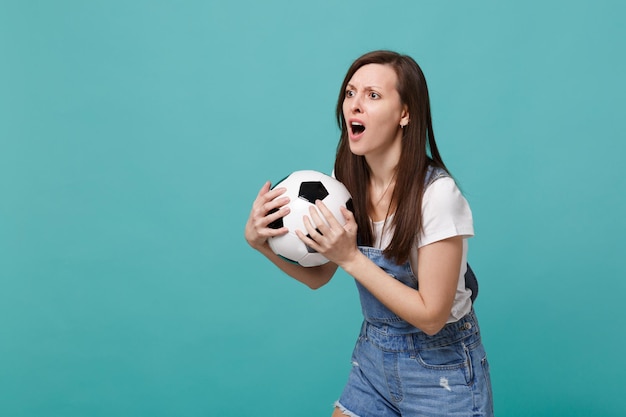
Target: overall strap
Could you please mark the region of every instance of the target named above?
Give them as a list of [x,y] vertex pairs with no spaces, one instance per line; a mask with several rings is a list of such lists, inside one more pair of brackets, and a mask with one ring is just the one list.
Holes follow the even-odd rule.
[[432,183],[441,178],[450,177],[450,175],[444,169],[431,166],[429,166],[428,169],[425,179],[425,188],[426,188],[432,184]]

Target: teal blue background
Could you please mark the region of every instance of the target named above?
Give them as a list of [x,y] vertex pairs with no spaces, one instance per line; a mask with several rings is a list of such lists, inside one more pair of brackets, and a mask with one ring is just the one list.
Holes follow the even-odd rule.
[[624,238],[626,230],[624,106],[626,87],[624,3],[619,1],[322,1],[303,3],[288,1],[0,1],[0,416],[328,416],[348,374],[350,353],[361,319],[354,283],[342,272],[316,293],[286,278],[244,243],[243,229],[252,201],[265,180],[274,181],[297,169],[331,170],[338,133],[333,116],[338,89],[349,63],[367,50],[387,48],[410,54],[420,63],[429,81],[436,136],[445,159],[474,209],[476,236],[470,243],[470,260],[479,277],[482,292],[476,304],[491,364],[496,413],[501,416],[626,416],[624,345],[626,341]]

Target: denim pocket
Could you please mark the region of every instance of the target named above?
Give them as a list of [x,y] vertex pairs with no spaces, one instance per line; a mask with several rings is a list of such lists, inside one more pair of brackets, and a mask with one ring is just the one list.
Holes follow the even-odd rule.
[[437,370],[452,370],[467,367],[470,365],[470,359],[467,348],[461,343],[456,343],[449,345],[426,349],[421,349],[416,352],[416,359],[420,365],[428,369]]

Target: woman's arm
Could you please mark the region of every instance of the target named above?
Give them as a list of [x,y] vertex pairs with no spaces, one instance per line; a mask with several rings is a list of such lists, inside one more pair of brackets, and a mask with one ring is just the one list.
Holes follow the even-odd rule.
[[[287,228],[274,229],[267,226],[272,222],[288,214],[290,209],[286,205],[289,201],[288,197],[277,198],[285,192],[284,188],[270,190],[270,183],[266,182],[259,192],[255,200],[245,228],[245,237],[250,246],[260,252],[284,272],[313,289],[317,289],[329,282],[337,269],[337,265],[330,262],[316,267],[304,267],[289,262],[276,255],[271,249],[267,241],[269,237],[282,235],[288,232]],[[277,208],[275,213],[270,212]]]
[[325,224],[315,210],[311,210],[311,218],[321,233],[317,232],[311,221],[305,219],[305,225],[311,238],[307,238],[303,233],[297,233],[305,243],[315,249],[350,274],[374,295],[382,303],[401,318],[428,334],[435,334],[445,325],[451,311],[458,283],[463,251],[463,238],[459,236],[439,241],[418,249],[418,260],[419,290],[413,289],[394,279],[359,251],[351,235],[350,229],[356,226],[353,215],[347,210],[342,211],[348,222],[345,226],[341,226],[322,202],[316,202],[318,208],[330,225]]
[[356,279],[366,288],[382,303],[404,320],[428,334],[433,335],[440,331],[445,325],[450,315],[457,287],[461,264],[463,247],[463,237],[453,237],[424,246],[418,250],[418,264],[419,290],[415,290],[398,281],[379,268],[363,254],[341,264],[342,268]]
[[264,246],[258,249],[259,251],[284,272],[298,281],[306,285],[313,290],[318,289],[329,282],[339,266],[331,262],[319,266],[311,267],[306,267],[286,261],[272,251],[267,242]]

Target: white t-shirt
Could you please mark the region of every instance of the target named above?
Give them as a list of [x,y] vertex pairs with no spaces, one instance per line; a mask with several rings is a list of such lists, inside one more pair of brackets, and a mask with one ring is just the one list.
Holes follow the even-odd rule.
[[[428,186],[424,194],[422,204],[423,230],[416,238],[416,242],[411,250],[409,258],[410,264],[415,276],[417,277],[418,249],[425,245],[456,236],[463,236],[463,254],[461,262],[461,268],[455,297],[448,323],[457,321],[470,312],[472,305],[470,297],[472,291],[466,288],[464,276],[467,269],[467,253],[468,249],[467,238],[472,237],[474,233],[472,214],[468,203],[451,177],[441,177]],[[391,241],[393,233],[388,220],[387,225],[383,231],[384,221],[372,222],[374,234],[374,247],[378,249],[385,249]]]

